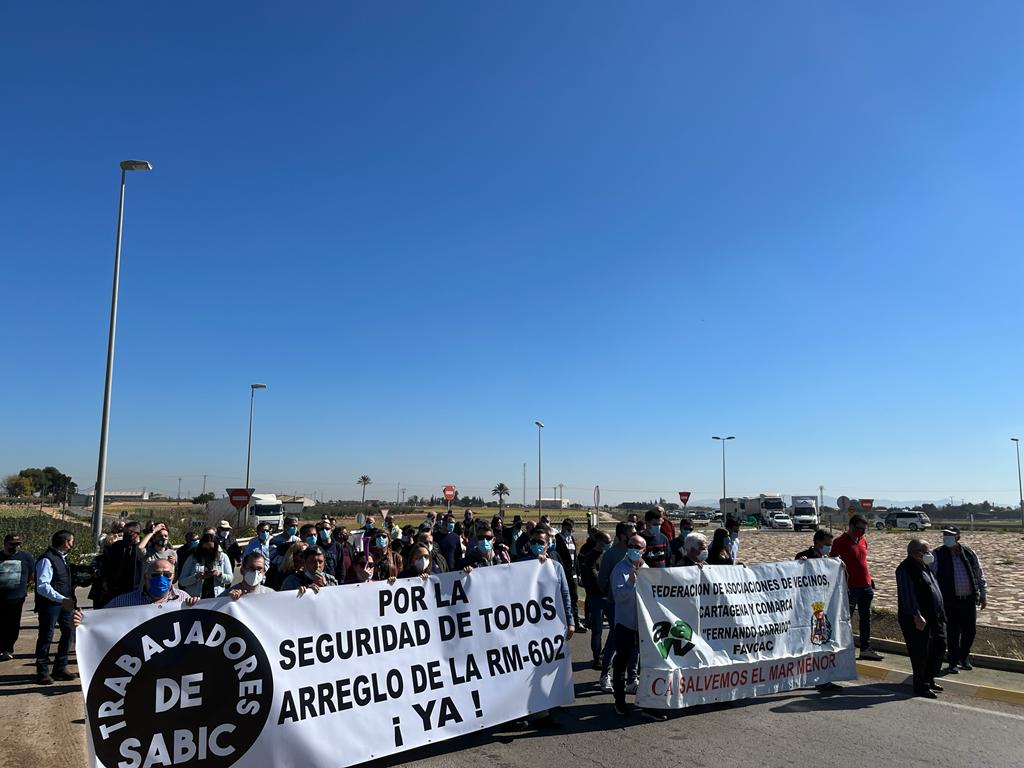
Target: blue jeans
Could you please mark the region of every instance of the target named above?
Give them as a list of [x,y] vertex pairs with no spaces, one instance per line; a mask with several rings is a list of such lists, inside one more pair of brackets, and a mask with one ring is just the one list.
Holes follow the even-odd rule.
[[848,590],[852,623],[854,609],[859,613],[859,646],[862,651],[870,648],[871,622],[871,606],[873,598],[874,590],[871,586],[857,588],[852,588]]
[[60,604],[51,604],[45,605],[39,604],[38,609],[38,619],[39,623],[36,647],[36,665],[38,674],[47,674],[49,670],[49,655],[55,627],[59,626],[61,632],[56,656],[53,667],[53,671],[65,670],[68,665],[68,659],[73,631],[72,620],[73,612],[69,610],[63,610]]
[[[604,598],[604,613],[608,620],[610,630],[602,654],[602,676],[610,674],[616,653],[615,608],[613,598]],[[633,648],[628,660],[628,671],[630,680],[637,677],[639,668],[639,646]]]

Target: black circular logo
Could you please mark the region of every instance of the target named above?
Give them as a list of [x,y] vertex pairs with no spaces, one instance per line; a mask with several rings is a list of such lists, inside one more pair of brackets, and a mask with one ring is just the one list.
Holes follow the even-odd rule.
[[267,656],[254,634],[238,619],[214,610],[190,609],[164,613],[139,625],[113,645],[99,664],[89,686],[87,701],[93,744],[97,757],[105,766],[123,768],[159,765],[182,767],[225,768],[236,763],[256,741],[267,719],[273,697],[273,679]]

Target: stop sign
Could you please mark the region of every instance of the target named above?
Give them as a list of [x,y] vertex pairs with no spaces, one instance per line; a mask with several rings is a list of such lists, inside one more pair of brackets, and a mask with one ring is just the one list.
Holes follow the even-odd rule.
[[444,498],[449,501],[454,500],[456,495],[456,491],[455,487],[451,485],[448,485],[443,487]]
[[226,489],[230,503],[238,510],[245,509],[251,499],[254,489],[235,488],[233,489]]
[[681,503],[686,506],[690,497],[691,492],[687,491],[679,491],[678,493]]

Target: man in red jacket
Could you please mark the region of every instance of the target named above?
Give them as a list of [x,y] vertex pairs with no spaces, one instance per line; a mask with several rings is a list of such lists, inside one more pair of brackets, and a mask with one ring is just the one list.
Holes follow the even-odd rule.
[[867,520],[861,515],[857,514],[850,518],[848,531],[835,538],[832,545],[831,554],[840,558],[844,564],[847,576],[851,621],[854,609],[859,612],[859,628],[860,660],[879,661],[885,658],[872,649],[870,643],[871,619],[871,605],[875,588],[867,565],[867,542],[865,536],[868,525]]

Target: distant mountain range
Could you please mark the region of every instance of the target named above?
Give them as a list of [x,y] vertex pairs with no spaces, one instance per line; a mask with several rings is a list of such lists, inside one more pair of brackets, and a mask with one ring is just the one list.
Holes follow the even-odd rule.
[[[949,501],[948,497],[940,500],[911,500],[873,499],[873,507],[909,507],[920,506],[924,504],[933,504],[939,507],[945,506]],[[705,507],[718,508],[720,499],[698,499],[691,500],[688,506],[693,507]],[[837,496],[824,495],[824,506],[837,508]],[[783,497],[787,505],[791,504],[791,495],[785,493]]]

